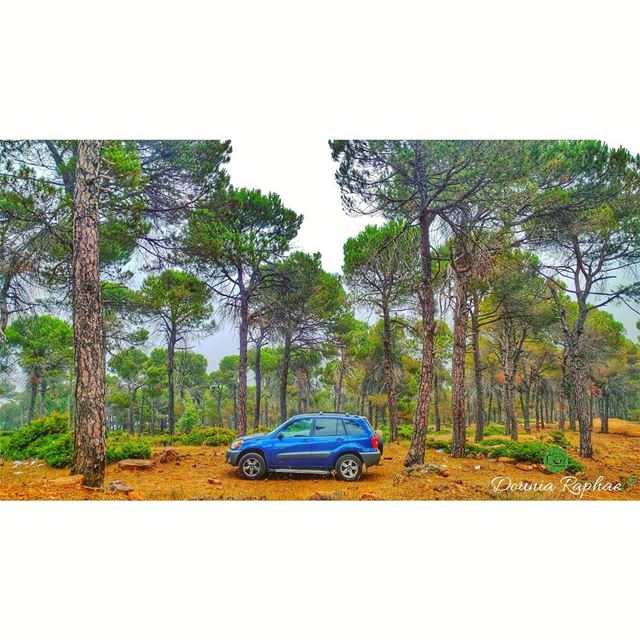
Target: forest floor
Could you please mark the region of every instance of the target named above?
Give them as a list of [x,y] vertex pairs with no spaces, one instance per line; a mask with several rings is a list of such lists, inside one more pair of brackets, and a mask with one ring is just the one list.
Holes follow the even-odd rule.
[[[594,460],[580,460],[584,468],[574,479],[564,480],[569,473],[548,474],[538,469],[519,468],[512,463],[471,458],[453,459],[447,453],[427,449],[425,462],[437,464],[447,469],[445,475],[428,474],[416,477],[400,476],[409,442],[386,445],[381,464],[370,468],[357,483],[339,482],[332,477],[273,474],[261,481],[243,481],[235,469],[225,463],[225,447],[175,447],[180,457],[176,462],[158,463],[148,471],[121,471],[116,464],[108,465],[104,486],[115,480],[121,480],[135,491],[128,494],[61,484],[69,474],[68,469],[52,469],[42,463],[0,461],[0,500],[123,500],[132,499],[155,500],[303,500],[310,499],[375,500],[414,500],[569,499],[640,500],[640,482],[633,484],[628,479],[640,476],[640,424],[612,419],[609,434],[600,434],[597,419],[593,433]],[[570,455],[577,459],[578,433],[567,431],[565,435],[571,443]],[[553,428],[548,426],[543,432],[519,435],[521,440],[533,439],[549,433]],[[612,489],[617,483],[625,483],[622,489]],[[450,439],[450,434],[439,436],[444,440]]]

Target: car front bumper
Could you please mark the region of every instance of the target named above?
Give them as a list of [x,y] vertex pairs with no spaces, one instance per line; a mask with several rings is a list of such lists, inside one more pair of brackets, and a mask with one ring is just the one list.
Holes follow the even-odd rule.
[[367,467],[373,466],[378,464],[381,458],[380,451],[375,451],[373,452],[360,452],[360,455],[364,463]]
[[228,449],[226,452],[226,462],[234,466],[237,466],[238,460],[240,456],[240,450],[236,450]]

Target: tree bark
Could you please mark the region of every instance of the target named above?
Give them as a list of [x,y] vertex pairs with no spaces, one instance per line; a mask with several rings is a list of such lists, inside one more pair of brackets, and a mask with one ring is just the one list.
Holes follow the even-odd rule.
[[526,433],[531,433],[530,416],[530,395],[531,391],[530,386],[530,381],[523,382],[522,406],[524,427]]
[[175,325],[170,325],[167,343],[167,368],[168,390],[168,427],[169,435],[173,435],[175,431],[175,383],[174,379],[175,373],[175,347],[177,340],[177,334]]
[[[248,297],[245,291],[241,288],[240,311],[239,340],[239,357],[238,380],[238,417],[237,432],[239,436],[245,435],[247,428],[247,380],[248,358],[248,337],[249,303]],[[242,273],[239,273],[239,280],[241,283]]]
[[134,434],[134,421],[135,401],[136,391],[135,387],[130,390],[130,400],[128,414],[128,430],[130,434]]
[[471,316],[471,328],[474,368],[475,395],[476,397],[476,424],[475,441],[478,442],[482,440],[484,435],[484,429],[486,425],[486,416],[484,406],[484,398],[482,374],[482,368],[479,338],[479,311],[480,301],[478,293],[474,290],[472,295],[473,299],[473,304]]
[[398,418],[397,399],[394,376],[391,337],[391,321],[388,303],[385,301],[382,308],[383,314],[383,335],[384,365],[385,381],[387,389],[387,397],[389,412],[390,441],[395,442],[398,440]]
[[602,408],[601,422],[600,433],[609,433],[609,396],[608,387],[606,383],[603,387]]
[[461,458],[465,456],[466,436],[465,405],[465,369],[467,324],[468,312],[466,282],[464,277],[456,277],[456,286],[455,305],[453,315],[453,324],[452,377],[452,416],[453,426],[451,455],[455,458]]
[[434,372],[433,390],[434,398],[434,426],[436,433],[441,431],[440,400],[440,385],[438,377],[436,372]]
[[47,383],[45,378],[43,377],[40,382],[40,417],[44,417],[46,414],[46,401]]
[[287,418],[287,389],[291,351],[291,334],[285,334],[281,368],[280,375],[280,418],[281,422],[285,422]]
[[32,422],[35,416],[36,405],[37,399],[37,395],[39,383],[39,378],[33,371],[30,376],[31,392],[30,398],[30,402],[28,414],[28,423]]
[[430,226],[434,217],[424,209],[420,215],[420,239],[421,273],[420,298],[422,317],[422,356],[420,380],[417,398],[413,432],[408,453],[404,461],[406,467],[424,463],[427,426],[430,400],[431,400],[435,353],[435,304],[432,280],[432,265],[430,235]]
[[261,370],[261,351],[263,340],[262,331],[256,340],[254,364],[255,380],[255,401],[253,426],[254,430],[258,428],[260,422],[261,402],[262,379]]
[[78,147],[74,201],[73,230],[73,314],[76,380],[75,401],[74,456],[72,467],[72,474],[83,474],[85,486],[99,487],[104,481],[106,436],[105,375],[103,341],[103,316],[99,269],[99,198],[101,142],[81,140]]
[[338,377],[338,382],[335,402],[336,412],[340,412],[342,407],[342,394],[344,381],[344,377],[346,372],[346,347],[343,347],[342,350],[339,368]]

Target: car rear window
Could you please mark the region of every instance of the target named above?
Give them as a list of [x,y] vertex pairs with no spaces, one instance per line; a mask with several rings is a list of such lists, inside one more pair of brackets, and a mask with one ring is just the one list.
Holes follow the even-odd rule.
[[357,421],[347,419],[343,419],[342,422],[347,435],[357,436],[368,435],[363,425]]
[[315,427],[314,436],[317,437],[330,436],[334,436],[338,435],[338,428],[339,418],[334,418],[327,417],[325,418],[315,418]]

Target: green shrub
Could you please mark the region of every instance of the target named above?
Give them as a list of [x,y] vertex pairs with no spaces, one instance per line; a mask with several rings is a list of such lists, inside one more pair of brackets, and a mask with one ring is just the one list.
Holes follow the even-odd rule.
[[[11,438],[2,438],[2,454],[5,458],[13,460],[20,460],[32,458],[42,459],[51,467],[60,468],[70,466],[73,458],[73,437],[68,424],[68,418],[67,414],[53,413],[46,417],[35,420],[11,434]],[[119,432],[109,432],[107,439],[106,456],[107,464],[128,458],[149,458],[151,454],[150,444],[144,438],[121,431]]]
[[73,438],[70,430],[66,432],[46,437],[43,441],[38,450],[38,458],[42,459],[50,466],[56,468],[63,468],[71,465],[73,458]]
[[484,436],[504,435],[505,428],[504,425],[500,425],[495,423],[489,423],[484,429]]
[[400,440],[409,440],[412,438],[413,430],[413,426],[409,424],[402,424],[404,425],[399,425],[398,430],[398,436]]
[[269,433],[274,430],[272,429],[274,428],[263,425],[259,425],[254,429],[253,429],[252,433]]
[[[481,452],[492,457],[508,457],[519,461],[535,463],[543,463],[545,454],[553,445],[537,441],[513,441],[502,438],[491,438],[467,447],[468,452]],[[575,473],[581,470],[582,466],[574,459],[570,457],[567,469],[570,473]]]
[[571,444],[568,440],[565,435],[562,431],[553,431],[549,436],[550,442],[565,449],[570,448]]
[[45,446],[52,450],[54,440],[68,432],[69,424],[68,415],[55,412],[44,418],[39,418],[17,430],[11,432],[10,436],[2,439],[0,443],[2,456],[10,460],[22,460],[32,458],[42,458],[40,448]]
[[451,442],[449,441],[438,440],[434,438],[426,438],[425,445],[426,449],[433,449],[442,450],[448,453],[452,452],[451,451]]
[[631,421],[636,422],[640,422],[640,409],[633,409],[628,411],[628,419]]
[[181,436],[180,443],[184,445],[197,446],[217,446],[228,445],[238,436],[234,430],[222,427],[207,428],[195,429],[190,433]]
[[144,436],[129,435],[128,433],[127,437],[107,438],[106,459],[108,464],[120,461],[126,459],[147,459],[151,457],[151,448]]

